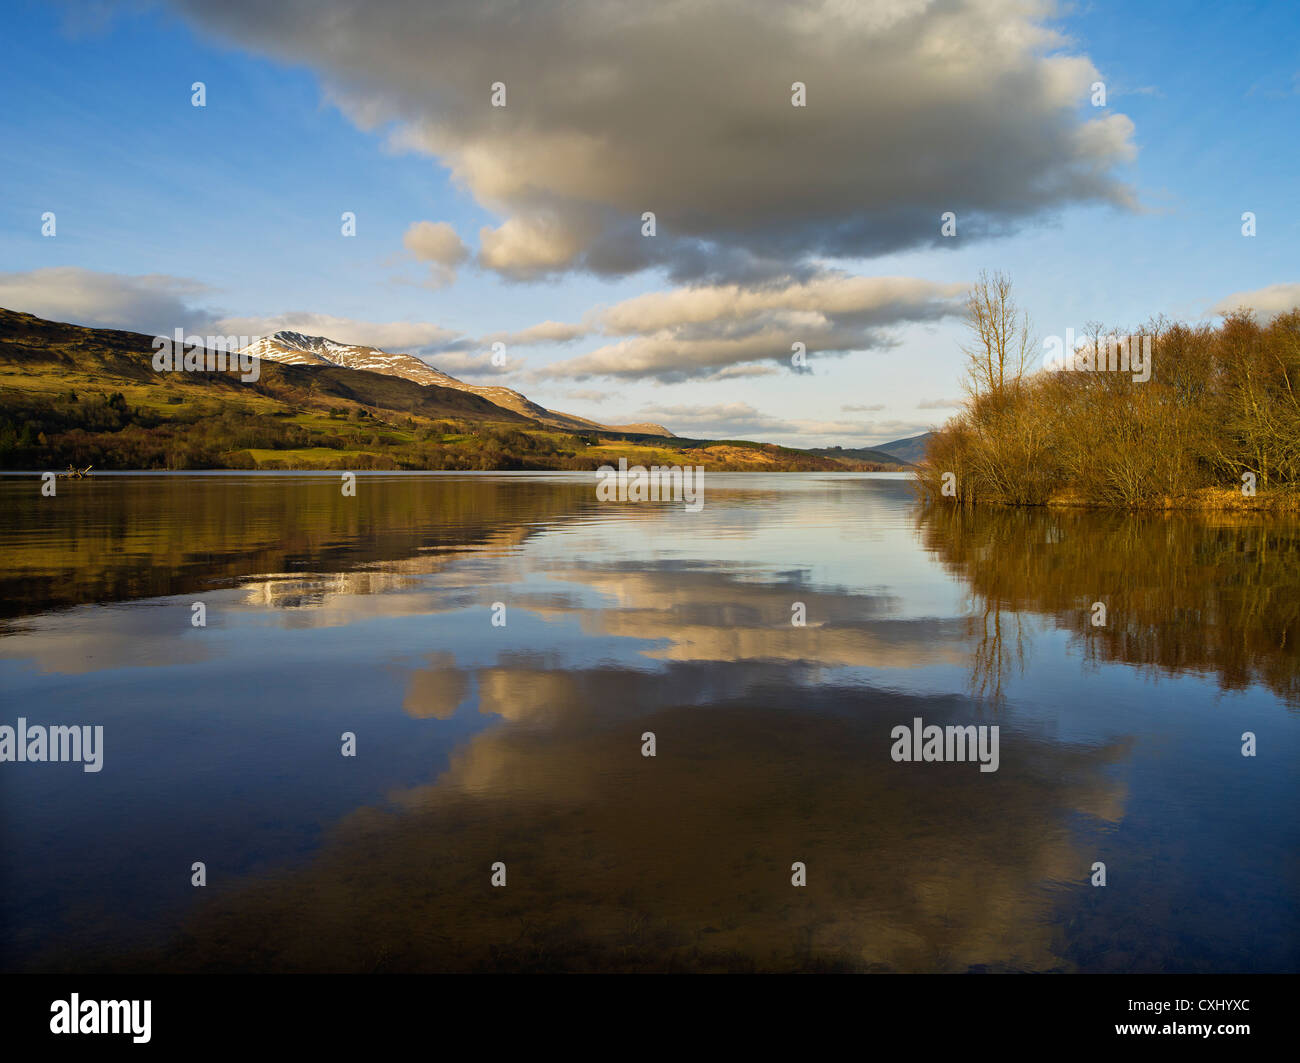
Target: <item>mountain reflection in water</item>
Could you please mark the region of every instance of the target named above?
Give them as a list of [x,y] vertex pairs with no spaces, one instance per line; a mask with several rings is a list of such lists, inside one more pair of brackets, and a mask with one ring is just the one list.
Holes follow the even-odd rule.
[[[924,509],[897,476],[709,474],[702,513],[667,504],[597,504],[591,475],[365,475],[346,499],[334,475],[108,476],[60,487],[57,500],[41,499],[32,478],[0,477],[7,559],[0,647],[6,718],[105,725],[105,770],[92,776],[66,765],[5,765],[1,914],[5,967],[74,970],[1296,970],[1300,949],[1296,755],[1300,750],[1300,530],[1293,523],[1072,512]],[[891,761],[891,728],[924,722],[1000,726],[1000,768]],[[1260,756],[1241,757],[1241,733],[1259,735]],[[208,887],[190,887],[192,861],[207,863]],[[339,756],[342,732],[357,734],[358,757]],[[207,604],[208,627],[190,626],[192,602]],[[791,886],[793,862],[807,865],[807,887]],[[1089,884],[1096,861],[1107,864],[1108,886]],[[509,870],[505,889],[489,882],[496,861]],[[1107,606],[1106,627],[1089,622],[1095,601]],[[656,757],[641,756],[646,731],[656,735]]]

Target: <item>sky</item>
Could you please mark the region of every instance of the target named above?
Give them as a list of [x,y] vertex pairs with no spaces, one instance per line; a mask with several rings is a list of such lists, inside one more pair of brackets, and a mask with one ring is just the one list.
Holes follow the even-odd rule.
[[1194,322],[1246,305],[1264,317],[1300,302],[1300,5],[1278,3],[1047,3],[1036,0],[712,0],[517,2],[498,0],[193,0],[35,4],[10,2],[0,52],[0,306],[63,321],[143,332],[262,335],[284,328],[413,354],[466,381],[511,385],[545,406],[610,424],[657,421],[680,435],[758,439],[796,446],[870,446],[942,424],[963,396],[962,295],[983,270],[1006,272],[1040,339],[1099,321],[1119,332],[1159,315]]

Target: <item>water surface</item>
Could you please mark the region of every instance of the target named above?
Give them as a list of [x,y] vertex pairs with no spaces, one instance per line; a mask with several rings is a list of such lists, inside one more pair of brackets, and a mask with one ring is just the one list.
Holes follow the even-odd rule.
[[[90,774],[71,764],[0,764],[0,928],[5,968],[84,970],[535,970],[1270,971],[1299,969],[1300,528],[1286,520],[919,508],[904,477],[844,474],[708,474],[703,512],[672,503],[598,504],[592,474],[359,474],[355,498],[342,496],[338,474],[109,475],[59,483],[55,499],[41,498],[35,477],[1,477],[0,723],[102,724],[105,767]],[[894,763],[890,730],[914,720],[1000,727],[1000,768],[990,774],[969,763]],[[342,733],[356,734],[357,757],[340,755]],[[207,887],[191,886],[193,862],[206,863]],[[791,886],[793,862],[807,865],[807,886]],[[1258,756],[1240,755],[1245,731],[1256,734]],[[506,864],[507,886],[491,886],[493,863]],[[1106,864],[1107,886],[1090,884],[1096,862]],[[641,756],[645,733],[654,732],[657,756]],[[194,602],[206,606],[206,627],[192,625]]]

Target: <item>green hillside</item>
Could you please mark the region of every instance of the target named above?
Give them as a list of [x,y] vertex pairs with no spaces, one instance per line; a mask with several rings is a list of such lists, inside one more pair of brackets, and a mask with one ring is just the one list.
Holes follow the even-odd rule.
[[593,469],[624,456],[633,464],[698,464],[714,470],[836,470],[872,467],[849,457],[831,458],[770,444],[673,438],[594,430],[578,434],[542,424],[471,393],[362,370],[261,362],[259,380],[245,382],[237,372],[159,372],[153,368],[153,336],[52,322],[0,308],[0,469],[39,470],[92,466],[100,470],[159,469]]

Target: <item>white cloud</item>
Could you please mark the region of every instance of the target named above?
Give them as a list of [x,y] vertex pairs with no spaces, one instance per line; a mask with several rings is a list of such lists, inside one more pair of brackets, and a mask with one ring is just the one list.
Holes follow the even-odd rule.
[[510,357],[501,365],[494,364],[489,352],[473,352],[461,350],[452,350],[438,353],[435,360],[436,368],[453,376],[470,378],[479,377],[505,376],[520,370],[524,364],[523,360],[516,357]]
[[221,333],[254,336],[267,336],[282,330],[296,331],[308,335],[322,336],[344,343],[371,346],[394,352],[413,353],[440,351],[457,340],[459,334],[436,324],[425,322],[374,322],[312,312],[289,312],[272,316],[224,317],[214,322],[214,327]]
[[808,366],[815,369],[817,359],[842,355],[850,351],[885,348],[893,344],[891,326],[939,318],[953,311],[964,285],[939,284],[913,278],[857,276],[826,269],[802,280],[789,278],[763,286],[703,285],[645,294],[588,314],[584,320],[587,331],[612,340],[591,352],[549,365],[540,371],[542,378],[652,378],[666,383],[689,379],[722,379],[791,370],[796,344],[803,344]]
[[915,422],[894,420],[870,421],[793,419],[768,414],[743,401],[706,405],[680,405],[646,406],[636,415],[625,420],[654,421],[668,425],[677,435],[715,439],[730,438],[769,442],[802,448],[838,445],[850,447],[865,447],[926,432],[931,426]]
[[1268,319],[1296,308],[1300,307],[1300,282],[1274,284],[1263,288],[1233,294],[1215,304],[1209,312],[1213,314],[1226,314],[1239,309],[1247,308],[1253,310],[1263,318]]
[[522,346],[569,342],[585,334],[587,328],[582,325],[565,323],[548,320],[515,332],[497,332],[484,336],[480,342],[488,344],[495,342],[502,342],[509,346]]
[[469,257],[469,250],[449,222],[420,221],[411,225],[403,236],[403,244],[418,260],[430,263],[430,284],[434,287],[442,287],[456,280],[456,267]]

